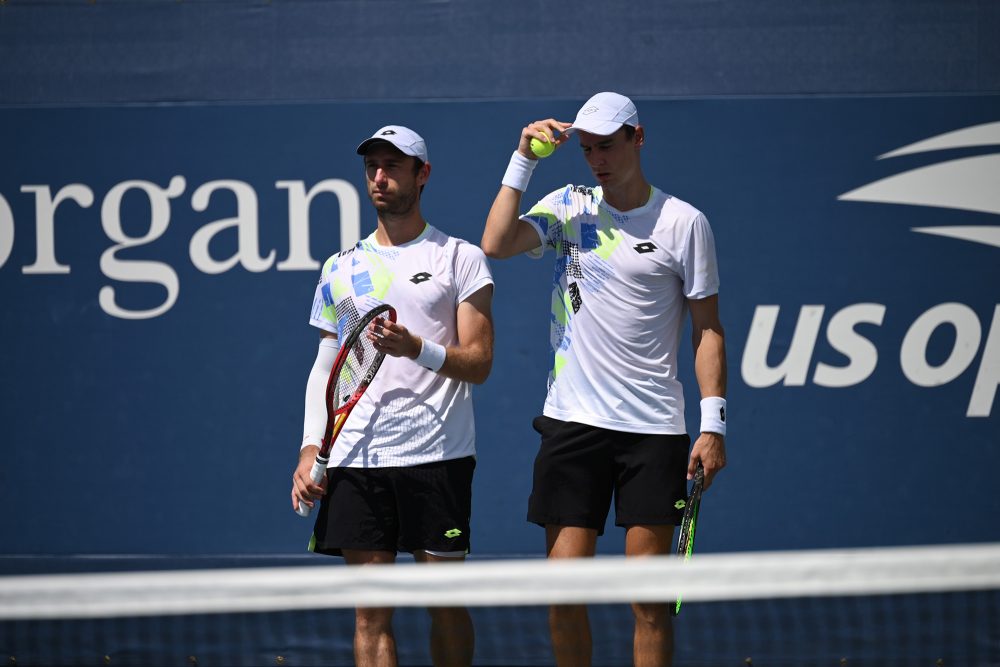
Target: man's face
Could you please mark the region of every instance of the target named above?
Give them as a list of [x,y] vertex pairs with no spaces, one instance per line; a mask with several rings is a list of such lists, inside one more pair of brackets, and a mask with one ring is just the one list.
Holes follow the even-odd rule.
[[627,182],[638,173],[639,163],[639,148],[642,144],[643,133],[642,128],[636,128],[635,134],[630,138],[626,135],[626,131],[624,126],[612,134],[605,136],[578,131],[580,145],[586,160],[598,184],[606,188],[619,186]]
[[376,143],[364,154],[364,161],[368,194],[373,206],[380,215],[403,215],[410,212],[418,202],[420,187],[426,182],[427,164],[421,165],[419,170],[415,170],[416,158],[404,154],[389,143]]

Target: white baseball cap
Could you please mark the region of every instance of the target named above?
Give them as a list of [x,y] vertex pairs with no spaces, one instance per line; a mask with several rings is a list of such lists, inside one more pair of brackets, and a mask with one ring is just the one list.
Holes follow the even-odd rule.
[[361,143],[357,148],[357,154],[365,155],[371,145],[378,142],[386,142],[391,144],[403,153],[417,158],[423,162],[428,162],[428,156],[426,144],[422,137],[408,128],[396,125],[388,125],[377,130],[372,136]]
[[601,92],[588,99],[580,109],[572,126],[563,131],[566,135],[576,130],[580,130],[597,135],[606,136],[612,134],[624,125],[628,125],[634,127],[638,126],[638,116],[636,107],[630,99],[622,95],[611,92]]

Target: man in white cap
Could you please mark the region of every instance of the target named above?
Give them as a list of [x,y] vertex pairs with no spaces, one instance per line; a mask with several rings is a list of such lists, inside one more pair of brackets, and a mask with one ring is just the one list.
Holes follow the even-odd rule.
[[[548,558],[592,557],[614,497],[617,525],[624,528],[626,556],[669,554],[675,525],[680,523],[687,484],[701,464],[707,487],[724,464],[726,366],[723,331],[718,314],[718,274],[713,234],[704,215],[692,206],[648,184],[639,161],[645,134],[631,99],[606,91],[587,100],[571,124],[547,118],[524,127],[486,224],[481,246],[489,257],[506,258],[523,253],[538,258],[549,248],[555,252],[550,340],[554,356],[543,413],[532,425],[541,434],[527,519],[545,527]],[[563,144],[575,132],[597,187],[567,185],[545,196],[522,216],[517,212],[537,160],[529,145],[532,139]],[[635,604],[634,660],[636,665],[670,665],[674,641],[668,604]],[[591,638],[585,606],[560,606],[551,608],[549,621],[556,661],[560,667],[590,664]],[[702,430],[691,450],[684,419],[684,397],[677,370],[679,339],[687,309],[691,313],[696,376],[701,392]]]
[[[368,194],[377,214],[377,227],[371,235],[325,261],[313,299],[310,323],[321,331],[319,352],[307,382],[303,439],[291,494],[293,508],[323,499],[316,518],[311,550],[344,558],[350,566],[394,562],[397,552],[410,552],[418,563],[463,560],[470,549],[471,486],[475,464],[475,437],[471,385],[484,382],[491,370],[493,350],[491,304],[493,283],[487,260],[479,247],[449,236],[428,224],[421,214],[420,199],[431,170],[424,139],[403,126],[385,126],[359,145],[356,152],[363,156]],[[377,318],[372,325],[377,347],[388,355],[374,380],[345,423],[331,453],[327,478],[317,486],[309,477],[326,426],[325,387],[338,351],[337,332],[383,302],[397,310],[397,323]],[[472,662],[474,637],[471,619],[466,608],[431,608],[431,655],[435,666],[468,666]],[[397,664],[391,608],[357,608],[354,646],[356,665],[384,667]]]

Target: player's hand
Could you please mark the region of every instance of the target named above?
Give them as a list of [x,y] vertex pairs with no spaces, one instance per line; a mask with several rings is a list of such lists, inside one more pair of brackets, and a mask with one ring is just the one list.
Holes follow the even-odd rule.
[[687,472],[687,480],[693,479],[699,463],[704,467],[704,487],[706,491],[711,485],[715,475],[726,465],[726,458],[725,441],[724,436],[711,432],[701,434],[693,446]]
[[312,508],[317,500],[325,494],[326,484],[325,476],[318,485],[311,480],[311,471],[320,448],[313,446],[307,446],[301,450],[299,462],[293,474],[293,483],[291,495],[293,509],[297,511],[300,501]]
[[539,159],[531,150],[530,145],[531,139],[535,138],[544,142],[546,137],[558,146],[569,139],[569,135],[563,134],[564,130],[570,127],[572,123],[561,122],[551,118],[549,119],[536,121],[523,128],[518,147],[518,152],[529,159],[535,160]]
[[410,332],[405,325],[383,318],[376,317],[369,325],[365,335],[378,351],[393,357],[406,357],[412,359],[416,358],[420,353],[422,344],[420,338]]

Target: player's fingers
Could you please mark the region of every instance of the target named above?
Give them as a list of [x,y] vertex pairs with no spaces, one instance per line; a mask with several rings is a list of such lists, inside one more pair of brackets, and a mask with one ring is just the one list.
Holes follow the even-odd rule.
[[378,337],[384,336],[388,329],[387,322],[380,318],[376,318],[367,326],[367,331],[369,339],[373,340]]
[[552,131],[552,136],[557,143],[561,143],[569,139],[570,135],[565,134],[565,130],[571,127],[571,123],[556,121],[552,121],[549,127]]
[[538,123],[533,126],[533,131],[532,138],[535,138],[545,143],[551,142],[555,134],[550,128],[542,124]]
[[378,350],[389,353],[393,350],[400,340],[400,336],[397,332],[391,331],[387,328],[379,327],[375,327],[366,332],[366,337],[371,344]]
[[307,497],[299,493],[297,489],[293,486],[292,490],[291,495],[292,506],[294,510],[297,510],[300,504],[305,504],[311,507],[313,506],[313,502]]
[[319,485],[312,481],[311,472],[311,465],[297,468],[293,477],[293,493],[297,493],[301,497],[307,500],[311,500],[320,495],[324,492],[325,477]]
[[408,331],[408,329],[403,325],[388,319],[384,319],[380,321],[380,333],[385,337],[397,340],[404,338]]
[[530,142],[531,139],[537,139],[541,141],[545,141],[553,135],[548,129],[547,125],[545,125],[543,121],[536,121],[531,123],[522,130],[521,144]]
[[550,118],[551,119],[540,120],[533,123],[528,127],[532,130],[529,138],[536,138],[544,142],[553,140],[561,133],[564,128],[564,124]]
[[693,452],[689,458],[689,462],[687,470],[687,480],[693,480],[698,466],[701,462],[700,455]]
[[549,139],[558,145],[568,140],[571,135],[565,134],[565,130],[571,126],[571,123],[567,123],[551,119],[540,122],[544,132]]
[[702,463],[705,468],[707,474],[710,472],[713,476],[723,468],[725,467],[726,463],[724,452],[718,448],[712,448],[708,453],[702,457]]
[[293,504],[299,500],[300,500],[311,507],[316,501],[324,495],[323,489],[314,485],[310,485],[309,487],[300,489],[294,487],[292,492]]
[[725,460],[716,457],[708,463],[704,464],[705,473],[704,484],[703,488],[707,490],[712,484],[716,475],[720,472],[725,465]]
[[305,489],[305,494],[310,500],[314,500],[323,495],[325,487],[320,484],[314,482],[310,479]]
[[293,499],[304,497],[306,494],[306,483],[301,478],[297,470],[292,479],[293,482],[292,487],[292,495]]

